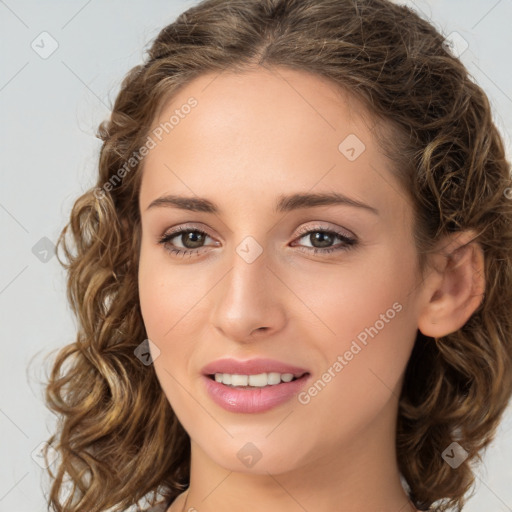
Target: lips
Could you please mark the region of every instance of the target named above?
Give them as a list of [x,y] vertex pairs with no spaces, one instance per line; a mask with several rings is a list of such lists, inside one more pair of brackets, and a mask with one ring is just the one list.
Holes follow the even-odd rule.
[[270,359],[263,359],[263,358],[240,361],[233,359],[225,358],[210,363],[203,367],[201,371],[203,375],[212,376],[216,373],[222,373],[242,375],[257,375],[263,373],[268,373],[273,372],[283,374],[292,373],[297,379],[306,373],[309,373],[307,369]]
[[[202,370],[202,381],[207,394],[217,405],[230,412],[237,413],[262,413],[286,403],[293,399],[310,380],[311,374],[306,369],[275,360],[265,359],[255,359],[244,361],[239,361],[232,359],[221,359],[206,365]],[[294,380],[287,382],[283,382],[273,385],[267,385],[263,387],[231,386],[216,381],[213,377],[217,374],[246,375],[259,375],[263,373],[287,375],[294,375]]]

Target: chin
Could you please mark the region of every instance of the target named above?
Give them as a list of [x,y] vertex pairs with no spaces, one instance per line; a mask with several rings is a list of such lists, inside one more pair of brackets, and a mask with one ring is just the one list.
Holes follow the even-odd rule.
[[[251,442],[251,436],[246,433],[242,436],[234,438],[223,444],[211,443],[206,449],[202,448],[206,456],[219,466],[229,471],[258,475],[279,474],[289,472],[305,464],[306,454],[302,452],[298,452],[296,443],[286,446],[279,442],[273,442],[263,436],[260,438],[254,437]],[[210,451],[213,446],[217,447],[215,451]]]

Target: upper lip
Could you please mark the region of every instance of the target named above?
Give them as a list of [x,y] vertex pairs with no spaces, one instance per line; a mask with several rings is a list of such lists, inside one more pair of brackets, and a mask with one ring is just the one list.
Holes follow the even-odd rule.
[[295,377],[299,377],[308,372],[307,370],[302,368],[272,359],[256,358],[242,361],[228,358],[224,358],[212,362],[203,367],[202,373],[206,375],[212,375],[216,373],[222,373],[244,375],[257,375],[257,374],[274,372],[282,374],[291,373]]

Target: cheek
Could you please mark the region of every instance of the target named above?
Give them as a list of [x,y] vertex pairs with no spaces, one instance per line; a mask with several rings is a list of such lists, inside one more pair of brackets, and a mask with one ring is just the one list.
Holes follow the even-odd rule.
[[325,369],[298,398],[303,407],[303,415],[316,417],[318,421],[326,427],[323,433],[325,439],[318,433],[318,441],[329,452],[329,443],[335,438],[341,441],[356,438],[358,434],[370,425],[395,415],[393,403],[399,399],[403,373],[410,356],[415,336],[414,330],[409,328],[407,319],[399,316],[406,312],[402,309],[391,321],[376,334],[370,328],[366,344],[362,343],[356,338],[352,340],[341,340],[337,350],[332,351]]
[[[412,350],[417,331],[413,305],[410,299],[413,270],[410,262],[396,258],[375,264],[344,275],[344,286],[339,285],[338,290],[330,284],[329,293],[333,300],[326,301],[323,319],[335,333],[330,343],[324,344],[325,370],[303,396],[303,403],[315,400],[319,411],[331,411],[333,428],[346,428],[346,411],[352,411],[354,421],[359,422],[359,428],[376,415],[393,395],[399,396],[401,379]],[[341,404],[333,409],[332,404]]]
[[187,403],[187,395],[183,393],[181,386],[186,383],[190,371],[188,366],[194,351],[194,344],[190,340],[196,336],[190,330],[191,325],[199,325],[197,307],[199,290],[184,267],[170,268],[169,262],[153,251],[141,252],[138,281],[140,306],[147,336],[158,348],[159,352],[157,357],[152,353],[156,375],[167,398],[181,421],[180,413],[191,408]]
[[[303,313],[302,318],[310,318],[318,327],[317,333],[314,339],[321,340],[324,347],[331,346],[336,354],[345,347],[349,348],[351,340],[358,337],[362,343],[371,336],[368,329],[380,339],[385,331],[390,331],[389,326],[396,323],[394,319],[405,315],[398,312],[405,306],[413,274],[408,271],[409,262],[388,251],[382,251],[373,258],[359,262],[356,256],[340,265],[328,265],[323,268],[298,270],[293,276],[293,293],[303,301],[303,306],[297,306]],[[376,327],[378,335],[372,327]]]
[[141,252],[138,277],[139,297],[141,310],[148,337],[163,344],[163,349],[198,313],[199,309],[195,307],[201,297],[202,289],[198,279],[192,268],[194,266],[172,264],[164,249],[143,248]]
[[296,279],[296,294],[307,299],[307,304],[320,322],[309,313],[318,329],[314,335],[311,329],[308,339],[314,339],[317,350],[321,351],[326,370],[342,356],[345,361],[343,371],[334,372],[353,382],[361,384],[365,388],[379,381],[379,377],[391,387],[396,384],[407,362],[417,331],[412,300],[413,295],[414,269],[412,256],[406,251],[399,253],[390,249],[382,251],[360,265],[354,263],[326,269],[325,273],[315,272],[315,279],[306,279],[305,273],[298,273],[301,277]]
[[197,358],[201,351],[201,341],[207,339],[205,332],[209,327],[209,316],[212,305],[211,292],[218,280],[218,272],[199,269],[197,265],[171,262],[165,250],[146,249],[142,248],[139,264],[139,297],[141,311],[147,336],[159,349],[158,357],[153,357],[155,371],[164,391],[176,412],[190,410],[190,404],[187,405],[188,395],[183,392],[182,385],[189,386],[191,376],[197,374]]

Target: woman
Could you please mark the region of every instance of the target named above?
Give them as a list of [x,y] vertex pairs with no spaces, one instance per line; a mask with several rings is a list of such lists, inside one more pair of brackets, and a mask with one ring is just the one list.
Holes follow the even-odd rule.
[[[509,165],[486,97],[448,47],[442,35],[408,8],[382,0],[206,0],[187,11],[157,36],[144,63],[132,69],[123,82],[110,118],[100,126],[101,150],[97,186],[77,199],[60,239],[69,275],[68,296],[80,323],[77,340],[59,353],[47,389],[48,406],[62,417],[58,432],[48,441],[61,453],[48,501],[56,511],[124,509],[146,497],[158,511],[376,511],[461,510],[474,480],[471,464],[492,439],[511,394],[512,219]],[[67,477],[73,487],[68,496],[60,497]]]

